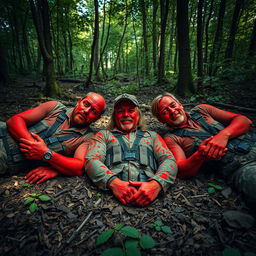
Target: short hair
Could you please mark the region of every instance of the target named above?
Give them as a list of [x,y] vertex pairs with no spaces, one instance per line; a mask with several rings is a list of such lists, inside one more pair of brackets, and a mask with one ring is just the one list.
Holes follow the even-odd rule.
[[[143,131],[147,130],[147,127],[144,116],[140,109],[137,107],[135,108],[138,110],[139,116],[139,121],[137,127],[138,125],[139,129]],[[113,130],[116,126],[114,116],[115,108],[114,108],[109,121],[107,125],[107,130]]]
[[167,96],[172,98],[179,103],[180,103],[178,99],[172,94],[167,92],[166,92],[162,94],[157,96],[157,97],[154,98],[151,104],[151,111],[154,116],[157,117],[159,116],[158,105],[160,101],[163,97]]

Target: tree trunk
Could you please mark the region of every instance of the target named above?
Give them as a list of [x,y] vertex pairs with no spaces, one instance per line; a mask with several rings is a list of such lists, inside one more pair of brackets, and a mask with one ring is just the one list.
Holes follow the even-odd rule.
[[174,37],[176,29],[175,18],[175,5],[172,6],[172,10],[171,19],[172,17],[170,32],[169,49],[168,53],[167,62],[167,69],[171,69],[173,65],[172,64],[172,59],[173,43]]
[[207,20],[205,26],[205,49],[204,58],[204,62],[206,66],[205,67],[205,72],[209,71],[208,70],[207,68],[208,54],[208,49],[209,35],[208,30],[209,32],[209,24],[211,19],[213,8],[213,2],[215,1],[211,0],[209,12]]
[[137,78],[138,82],[140,82],[139,77],[139,62],[138,45],[136,31],[134,22],[134,18],[133,21],[133,25],[134,37],[135,41],[136,53],[136,66]]
[[[128,19],[128,10],[127,1],[125,1],[125,19],[124,24],[125,22],[123,32],[120,40],[117,54],[116,59],[114,65],[114,76],[116,73],[117,65],[120,57],[121,47],[122,49],[122,44],[126,31],[128,23],[127,21]],[[120,62],[119,63],[120,65]]]
[[44,60],[45,71],[46,79],[45,92],[44,92],[46,96],[51,97],[61,96],[61,91],[58,86],[55,75],[54,68],[52,49],[50,29],[49,14],[49,8],[47,0],[41,0],[37,1],[35,5],[33,0],[29,0],[31,8],[33,19],[37,33],[39,43],[41,52]]
[[235,38],[238,26],[240,14],[244,0],[236,0],[236,2],[233,14],[230,30],[229,36],[226,49],[225,55],[225,59],[229,62],[232,58],[233,54],[233,50],[235,41]]
[[188,0],[177,0],[177,25],[178,45],[178,49],[179,55],[178,59],[179,69],[177,87],[177,94],[181,96],[189,96],[193,93],[195,92],[195,91],[192,79],[191,64],[190,56],[189,37],[188,11]]
[[164,82],[165,70],[165,35],[167,20],[169,8],[169,0],[160,0],[161,18],[161,29],[160,48],[160,53],[158,65],[158,83],[160,84]]
[[156,24],[157,16],[158,2],[157,0],[153,0],[153,6],[152,25],[153,26],[152,29],[152,52],[153,70],[155,76],[157,73],[157,28]]
[[0,86],[6,85],[10,80],[10,78],[8,72],[8,68],[7,66],[5,52],[2,44],[0,41]]
[[148,50],[147,33],[147,16],[145,4],[145,0],[141,0],[140,3],[141,3],[140,7],[141,7],[142,20],[143,24],[143,37],[145,60],[144,67],[145,65],[145,73],[147,77],[149,74],[149,65]]
[[255,56],[256,52],[256,18],[254,18],[254,24],[252,32],[251,39],[248,51],[248,57],[250,57],[250,58],[254,56]]
[[93,40],[91,48],[91,52],[90,65],[89,72],[87,80],[85,84],[85,85],[88,89],[91,82],[93,70],[94,54],[95,54],[96,44],[98,42],[99,30],[97,30],[97,27],[99,23],[99,16],[98,9],[99,3],[98,5],[98,0],[94,0],[95,17],[94,22],[94,33]]
[[209,75],[213,75],[215,74],[217,70],[217,66],[216,62],[218,61],[218,57],[221,46],[222,39],[223,23],[225,12],[226,4],[226,0],[221,0],[219,10],[218,16],[218,20],[217,27],[214,39],[213,46],[210,56]]
[[199,0],[198,4],[197,27],[197,67],[198,85],[198,86],[200,90],[202,86],[203,70],[203,51],[202,47],[203,37],[203,31],[202,16],[202,12],[204,0]]

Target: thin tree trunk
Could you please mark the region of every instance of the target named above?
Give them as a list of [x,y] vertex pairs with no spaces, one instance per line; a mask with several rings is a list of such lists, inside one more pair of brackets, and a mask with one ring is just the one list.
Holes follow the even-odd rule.
[[235,38],[238,26],[240,14],[244,0],[237,0],[235,6],[232,19],[229,36],[228,40],[225,54],[225,58],[227,61],[228,63],[232,58],[233,54],[233,50],[235,41]]
[[143,34],[144,50],[145,64],[144,62],[145,69],[145,73],[148,77],[149,73],[149,65],[148,50],[147,33],[147,16],[145,4],[145,0],[142,0],[140,1],[141,5],[140,4],[141,9],[143,26]]
[[152,23],[153,28],[152,35],[152,50],[153,70],[155,76],[157,73],[157,28],[156,24],[157,16],[158,2],[157,0],[153,0],[153,8]]
[[165,35],[167,20],[169,8],[169,0],[160,0],[161,18],[161,30],[160,49],[160,53],[158,65],[158,83],[160,83],[160,84],[164,82],[165,70]]
[[179,56],[178,60],[179,66],[179,70],[177,86],[177,94],[181,96],[188,96],[195,92],[195,91],[192,79],[191,64],[190,56],[189,37],[188,11],[188,0],[177,0],[177,32],[178,38]]
[[203,71],[203,51],[202,47],[203,39],[203,31],[202,16],[202,12],[204,0],[199,0],[198,5],[197,25],[197,70],[198,82],[198,86],[201,90],[202,85]]
[[211,0],[209,12],[207,20],[205,26],[205,49],[204,58],[204,62],[206,66],[205,68],[205,72],[209,71],[208,70],[207,68],[208,56],[208,49],[209,35],[208,30],[209,32],[209,24],[212,16],[213,8],[213,2],[215,1]]
[[215,34],[212,51],[211,52],[210,56],[209,75],[213,75],[215,74],[217,70],[217,66],[216,62],[218,61],[218,57],[221,46],[222,39],[223,23],[225,12],[226,4],[226,0],[221,0],[219,9],[218,18],[217,28]]
[[90,65],[89,72],[87,80],[85,84],[85,85],[88,89],[91,82],[92,77],[93,69],[94,56],[96,47],[97,39],[98,41],[99,31],[97,29],[99,23],[99,19],[98,6],[99,8],[98,0],[94,0],[95,17],[94,22],[94,33],[93,40],[92,44],[91,51]]
[[117,54],[116,59],[114,65],[114,75],[116,74],[117,64],[119,60],[120,56],[121,49],[123,40],[125,35],[128,23],[128,19],[127,0],[125,2],[125,16],[124,27],[122,35],[120,40]]

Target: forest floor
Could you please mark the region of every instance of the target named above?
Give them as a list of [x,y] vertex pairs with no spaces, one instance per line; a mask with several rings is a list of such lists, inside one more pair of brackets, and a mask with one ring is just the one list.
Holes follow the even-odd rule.
[[[165,195],[161,195],[150,205],[144,208],[122,205],[108,192],[99,191],[89,180],[86,176],[80,177],[67,177],[61,176],[38,185],[24,187],[24,174],[19,174],[15,176],[0,178],[0,255],[99,255],[104,249],[112,247],[120,247],[120,234],[115,235],[106,245],[96,246],[95,241],[98,235],[103,231],[114,227],[117,223],[132,226],[138,229],[140,233],[150,235],[158,244],[152,249],[142,250],[142,255],[173,255],[177,256],[196,255],[222,255],[224,249],[232,248],[240,251],[241,255],[247,252],[256,253],[256,229],[255,220],[256,212],[246,206],[241,196],[217,176],[209,170],[209,172],[201,173],[189,180],[182,180],[178,179]],[[36,97],[44,83],[27,79],[19,79],[16,83],[0,90],[0,120],[4,121],[11,115],[35,106],[47,100]],[[225,85],[223,88],[229,96],[225,103],[242,107],[253,108],[256,102],[256,86],[247,85]],[[149,110],[148,105],[155,96],[169,89],[163,87],[142,87],[137,94],[150,129],[155,130],[162,133],[165,128],[154,119]],[[115,95],[110,95],[104,88],[103,84],[94,84],[93,90],[105,96],[108,104],[108,109],[100,120],[93,126],[97,129],[104,128],[108,121]],[[70,98],[63,100],[64,103],[72,105],[89,90],[80,90],[75,83],[60,83],[62,88]],[[45,202],[39,202],[39,209],[31,215],[24,201],[32,193],[48,195],[52,200]],[[243,113],[256,122],[256,110],[236,109],[226,109],[235,112]],[[171,228],[171,234],[156,230],[154,222],[158,220]],[[209,183],[223,187],[212,194],[208,193]],[[71,242],[70,238],[86,218],[89,218]],[[234,211],[234,221],[229,218],[230,211]],[[186,106],[190,107],[188,99],[182,99]],[[101,199],[100,203],[96,206],[97,199]],[[205,103],[204,98],[197,103]],[[233,253],[225,255],[236,255]]]

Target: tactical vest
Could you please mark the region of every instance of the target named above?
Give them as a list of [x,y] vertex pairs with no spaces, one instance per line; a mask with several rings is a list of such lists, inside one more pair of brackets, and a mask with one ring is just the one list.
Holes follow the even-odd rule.
[[[54,123],[50,126],[43,120],[28,128],[29,132],[39,135],[50,149],[58,153],[65,154],[65,149],[63,146],[63,142],[74,138],[82,136],[80,132],[74,132],[66,135],[60,136],[54,136],[56,131],[63,122],[67,119],[66,110],[63,110],[57,117]],[[9,133],[6,127],[2,127],[0,130],[0,138],[2,141],[8,157],[8,162],[11,164],[20,162],[25,160],[17,144],[13,139]],[[89,127],[86,133],[93,132]]]
[[[136,133],[136,137],[131,148],[128,147],[123,138],[122,139],[123,134],[117,131],[113,131],[111,132],[113,136],[117,139],[119,144],[117,145],[111,146],[111,147],[107,149],[106,156],[105,164],[110,170],[112,166],[115,165],[126,162],[132,161],[137,162],[143,166],[149,166],[153,171],[157,171],[158,165],[154,156],[154,154],[153,150],[145,145],[139,143],[144,136],[145,132],[143,131],[138,130]],[[141,177],[139,181],[144,181],[145,177]]]
[[[241,162],[242,156],[248,154],[252,147],[256,146],[256,134],[245,133],[244,134],[232,139],[230,139],[226,147],[229,149],[226,154],[226,155],[222,157],[220,161],[217,162],[221,164],[222,171],[226,177],[230,172],[230,171],[236,169],[241,166]],[[172,134],[182,137],[196,137],[193,143],[193,154],[197,150],[200,143],[204,140],[210,137],[216,135],[220,131],[225,128],[222,124],[216,121],[210,124],[205,121],[200,113],[191,111],[191,118],[195,121],[199,122],[204,129],[205,130],[193,131],[189,130],[185,128],[180,128],[172,130]]]

